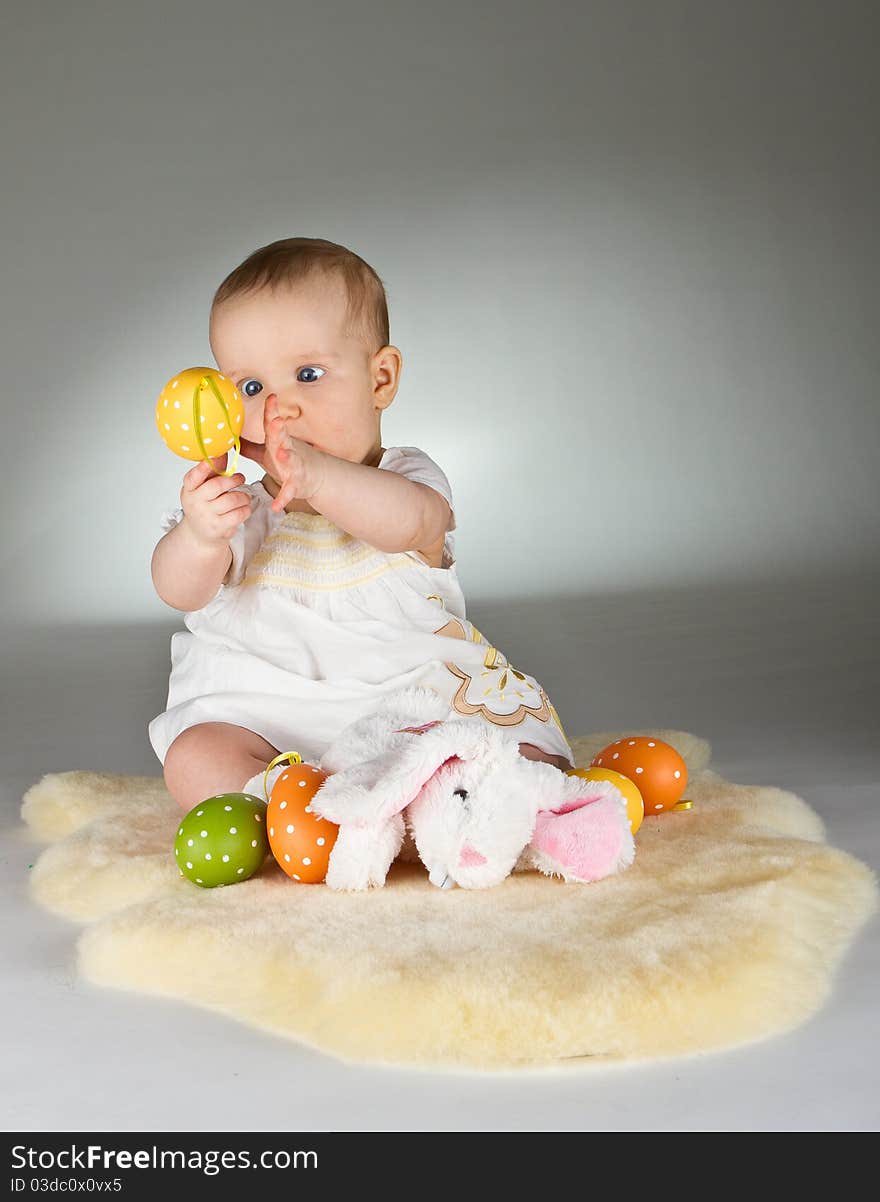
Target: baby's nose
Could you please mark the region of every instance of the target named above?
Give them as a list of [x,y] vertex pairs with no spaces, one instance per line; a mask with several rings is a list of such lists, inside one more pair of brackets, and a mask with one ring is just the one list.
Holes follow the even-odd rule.
[[299,406],[295,403],[283,403],[276,394],[271,394],[266,403],[266,411],[267,415],[270,419],[276,415],[284,419],[300,417],[301,413]]

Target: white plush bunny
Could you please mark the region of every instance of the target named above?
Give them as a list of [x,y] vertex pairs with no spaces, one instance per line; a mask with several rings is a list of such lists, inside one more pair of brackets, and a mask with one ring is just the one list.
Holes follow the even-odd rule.
[[415,687],[397,690],[374,712],[357,720],[342,732],[320,760],[319,768],[330,774],[311,801],[312,810],[340,827],[330,859],[326,883],[336,890],[359,890],[384,884],[389,867],[400,851],[408,828],[431,882],[438,886],[487,887],[501,882],[511,871],[533,869],[583,884],[617,872],[631,864],[635,849],[624,798],[612,783],[569,776],[547,763],[525,759],[519,752],[517,739],[481,719],[461,717],[433,690]]

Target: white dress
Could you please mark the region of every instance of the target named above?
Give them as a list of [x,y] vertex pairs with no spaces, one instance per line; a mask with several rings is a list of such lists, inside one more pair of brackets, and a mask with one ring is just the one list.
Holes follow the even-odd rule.
[[[162,764],[173,740],[185,729],[205,721],[230,723],[252,729],[280,751],[297,751],[305,762],[316,763],[345,726],[379,706],[385,694],[412,684],[437,690],[458,715],[491,722],[510,732],[511,738],[575,762],[559,716],[539,682],[517,668],[467,620],[454,554],[455,515],[451,512],[441,567],[432,567],[417,550],[387,554],[345,532],[322,515],[271,510],[272,497],[260,482],[238,486],[252,497],[252,512],[231,539],[232,564],[216,595],[201,609],[184,614],[186,629],[171,636],[171,671],[166,709],[148,724],[150,743]],[[439,466],[417,447],[388,448],[377,466],[436,488],[453,507],[449,482]],[[180,507],[163,514],[162,530],[171,530],[184,516]]]

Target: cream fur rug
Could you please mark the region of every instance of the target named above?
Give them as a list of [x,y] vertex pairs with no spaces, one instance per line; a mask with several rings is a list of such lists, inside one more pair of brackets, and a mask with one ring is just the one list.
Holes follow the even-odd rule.
[[636,837],[636,861],[624,874],[590,885],[573,885],[535,873],[519,873],[489,890],[436,889],[420,865],[396,861],[384,888],[354,895],[292,883],[269,859],[258,877],[231,887],[203,891],[179,876],[171,850],[179,813],[160,778],[74,772],[47,774],[26,793],[21,813],[36,840],[52,842],[33,866],[32,896],[52,912],[88,925],[78,943],[80,972],[92,982],[181,998],[353,1062],[453,1069],[505,1070],[659,1058],[729,1047],[774,1035],[809,1019],[828,997],[836,965],[877,903],[877,881],[865,864],[825,844],[822,820],[801,798],[779,789],[733,785],[709,770],[710,745],[683,731],[604,732],[572,741],[578,764],[585,766],[599,748],[627,733],[653,733],[677,747],[688,765],[693,810],[646,819]]

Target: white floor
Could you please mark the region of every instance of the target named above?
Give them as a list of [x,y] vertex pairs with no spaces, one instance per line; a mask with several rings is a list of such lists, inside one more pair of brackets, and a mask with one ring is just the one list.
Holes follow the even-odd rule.
[[[876,1130],[880,1116],[876,1014],[880,921],[873,919],[844,960],[827,1003],[815,1018],[793,1033],[735,1051],[636,1067],[515,1075],[443,1074],[353,1067],[210,1013],[146,996],[94,987],[76,978],[73,949],[79,928],[33,906],[27,895],[28,866],[39,852],[21,834],[19,807],[24,790],[46,772],[76,769],[162,775],[146,736],[146,723],[164,706],[170,632],[177,627],[171,613],[165,628],[6,630],[0,632],[3,713],[0,725],[4,937],[0,1121],[4,1130],[42,1131],[599,1130]],[[856,579],[777,582],[537,604],[471,605],[468,616],[511,660],[547,686],[569,734],[642,727],[691,729],[712,741],[715,770],[735,781],[777,785],[803,796],[826,820],[829,841],[877,868],[880,861],[877,679],[880,662],[879,576]]]

